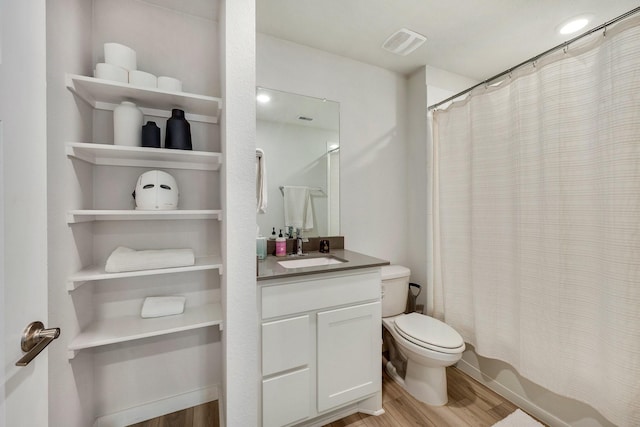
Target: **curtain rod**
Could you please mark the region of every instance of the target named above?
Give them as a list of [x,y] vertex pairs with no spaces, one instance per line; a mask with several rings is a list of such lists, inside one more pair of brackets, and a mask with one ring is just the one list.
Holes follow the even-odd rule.
[[520,63],[517,65],[491,77],[444,100],[438,102],[427,107],[427,112],[436,109],[441,105],[453,100],[472,91],[474,89],[480,86],[485,85],[492,81],[509,73],[527,64],[532,63],[544,56],[560,49],[563,49],[570,44],[580,39],[600,30],[605,29],[606,33],[606,27],[626,18],[640,11],[640,6],[634,9],[621,15],[571,39],[541,53]]

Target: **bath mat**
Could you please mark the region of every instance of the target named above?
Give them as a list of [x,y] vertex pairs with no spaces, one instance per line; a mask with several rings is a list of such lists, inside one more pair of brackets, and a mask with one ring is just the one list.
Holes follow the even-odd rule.
[[493,427],[544,427],[544,425],[540,423],[518,408],[517,410],[502,420],[494,424]]

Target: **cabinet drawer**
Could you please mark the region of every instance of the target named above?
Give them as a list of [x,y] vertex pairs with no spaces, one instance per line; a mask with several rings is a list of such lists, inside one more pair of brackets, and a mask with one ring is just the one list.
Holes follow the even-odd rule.
[[270,286],[262,286],[262,318],[264,319],[320,309],[328,307],[380,299],[381,285],[380,268],[360,273],[344,274],[332,277],[325,274],[321,274],[313,276],[305,276],[310,278],[297,278],[297,281],[287,281],[281,284]]
[[286,370],[304,366],[309,364],[309,354],[310,338],[309,329],[310,325],[309,318],[309,314],[297,317],[270,322],[262,324],[262,375],[265,376]]
[[310,374],[309,367],[300,371],[290,373],[263,381],[262,388],[262,414],[263,420],[262,427],[279,427],[308,418],[310,411]]

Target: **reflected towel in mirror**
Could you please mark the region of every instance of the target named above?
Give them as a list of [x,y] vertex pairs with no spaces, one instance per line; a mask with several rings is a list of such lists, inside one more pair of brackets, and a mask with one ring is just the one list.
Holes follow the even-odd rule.
[[266,213],[267,203],[267,182],[265,158],[264,151],[258,148],[256,150],[256,199],[257,213]]
[[283,186],[284,206],[285,226],[289,227],[300,228],[303,230],[309,230],[314,228],[313,215],[309,187],[303,186]]

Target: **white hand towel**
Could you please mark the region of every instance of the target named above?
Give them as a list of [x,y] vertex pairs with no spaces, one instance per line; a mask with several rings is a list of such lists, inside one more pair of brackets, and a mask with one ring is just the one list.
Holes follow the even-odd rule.
[[125,247],[117,247],[111,254],[106,262],[105,271],[109,273],[143,270],[195,265],[195,257],[192,249],[179,249],[147,250],[137,251],[133,249]]
[[290,226],[296,228],[300,228],[304,230],[309,230],[314,228],[310,191],[308,187],[300,186],[283,186],[284,202],[285,226]]
[[149,297],[145,298],[141,312],[141,318],[153,318],[174,315],[183,313],[186,299],[184,296],[164,296],[162,297]]
[[263,149],[256,149],[256,191],[257,209],[257,213],[266,213],[267,203],[267,181],[266,168],[265,155]]

